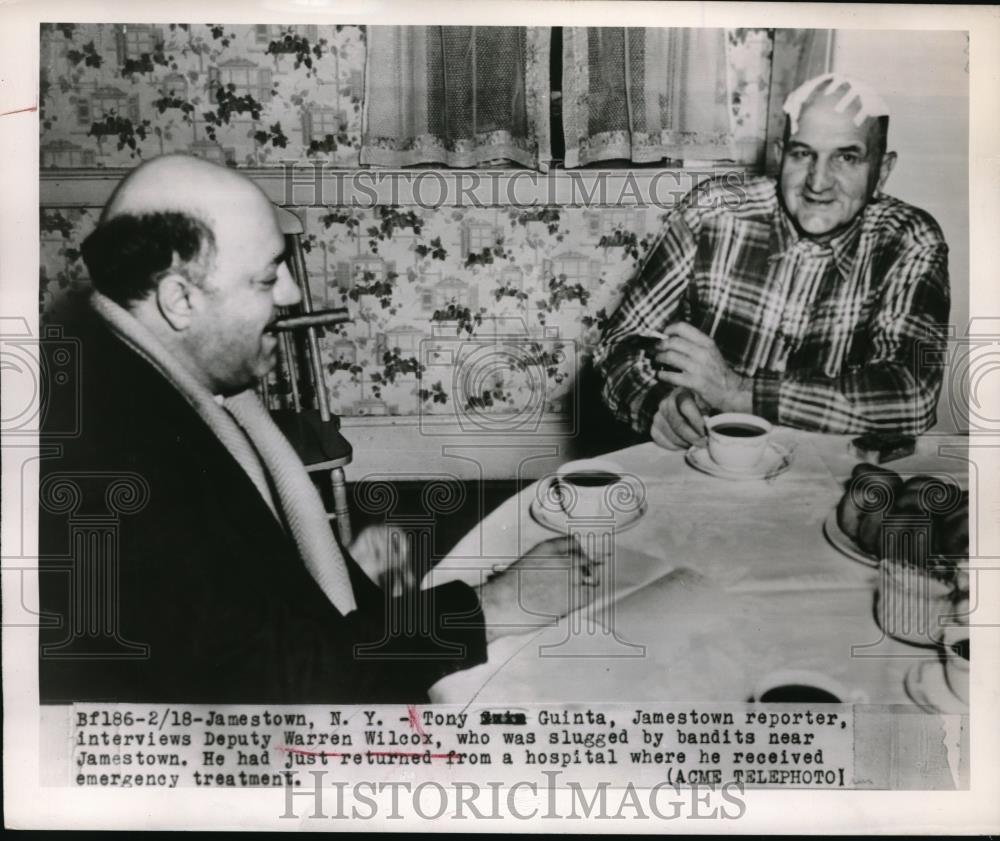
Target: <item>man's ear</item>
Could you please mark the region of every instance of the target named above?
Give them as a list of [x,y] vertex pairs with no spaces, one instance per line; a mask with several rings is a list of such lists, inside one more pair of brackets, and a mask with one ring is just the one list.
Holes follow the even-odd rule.
[[895,165],[897,158],[896,152],[886,152],[882,157],[878,176],[877,187],[878,192],[882,190],[889,176]]
[[158,282],[155,295],[158,309],[162,317],[177,331],[184,331],[190,324],[194,309],[192,298],[194,291],[191,282],[176,271],[168,271]]

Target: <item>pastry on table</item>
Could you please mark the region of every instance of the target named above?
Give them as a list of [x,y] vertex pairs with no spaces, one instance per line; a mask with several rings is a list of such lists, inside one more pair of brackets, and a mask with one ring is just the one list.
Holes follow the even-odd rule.
[[[859,503],[871,497],[878,499],[885,498],[887,503],[883,508],[888,508],[888,502],[894,498],[903,481],[894,471],[871,464],[863,463],[855,467],[850,478],[846,484],[846,490],[837,507],[837,521],[841,531],[853,540],[858,542],[862,521],[869,512],[863,511]],[[877,522],[880,527],[881,516]]]
[[967,556],[969,545],[969,514],[968,491],[963,491],[958,505],[955,510],[948,513],[936,515],[932,524],[931,545],[931,550],[934,555],[945,556]]

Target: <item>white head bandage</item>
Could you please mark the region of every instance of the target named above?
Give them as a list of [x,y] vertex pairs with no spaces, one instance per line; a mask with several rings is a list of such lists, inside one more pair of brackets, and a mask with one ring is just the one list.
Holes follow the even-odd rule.
[[834,108],[841,113],[856,102],[859,107],[853,118],[855,125],[860,127],[867,118],[874,117],[889,116],[889,109],[885,102],[877,92],[867,84],[836,73],[827,73],[811,79],[801,85],[788,95],[783,106],[783,111],[789,118],[793,135],[798,129],[798,123],[803,107],[820,88],[828,84],[825,94],[832,95],[842,88],[847,88]]

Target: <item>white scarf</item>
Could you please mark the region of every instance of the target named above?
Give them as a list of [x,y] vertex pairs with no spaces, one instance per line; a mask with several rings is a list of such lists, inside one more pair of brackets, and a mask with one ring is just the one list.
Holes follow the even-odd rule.
[[[92,308],[118,338],[149,363],[177,389],[245,471],[279,522],[284,519],[307,568],[333,605],[344,615],[357,608],[345,560],[333,536],[328,516],[317,491],[297,454],[272,419],[252,388],[225,399],[222,404],[178,362],[150,331],[127,311],[102,294],[94,291],[91,300]],[[277,495],[277,506],[271,491],[272,486]]]

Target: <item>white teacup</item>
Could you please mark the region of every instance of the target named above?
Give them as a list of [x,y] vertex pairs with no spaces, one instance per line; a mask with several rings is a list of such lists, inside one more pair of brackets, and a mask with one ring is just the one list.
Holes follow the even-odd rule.
[[619,465],[611,461],[602,459],[586,459],[566,463],[558,469],[554,483],[554,489],[562,509],[570,517],[584,519],[613,519],[616,513],[613,503],[614,487],[623,481],[622,471]]
[[784,669],[774,671],[764,676],[754,688],[753,701],[760,703],[800,703],[804,704],[825,703],[864,704],[868,702],[868,694],[860,689],[851,690],[836,679],[822,672],[811,670]]
[[745,413],[722,413],[706,419],[709,455],[717,464],[726,469],[740,471],[751,470],[759,464],[767,447],[773,426],[765,418]]

